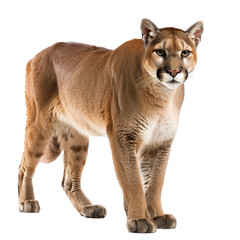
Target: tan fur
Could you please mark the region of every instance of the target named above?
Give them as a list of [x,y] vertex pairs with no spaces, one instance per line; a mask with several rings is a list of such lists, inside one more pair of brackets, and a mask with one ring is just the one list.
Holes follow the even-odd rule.
[[[115,50],[74,43],[58,43],[44,50],[37,55],[27,64],[26,85],[27,123],[26,129],[25,148],[19,170],[19,190],[20,212],[38,212],[40,208],[33,191],[32,178],[39,161],[46,162],[54,161],[63,149],[64,153],[64,173],[62,185],[67,195],[80,214],[86,217],[103,217],[107,214],[105,208],[100,205],[93,205],[81,190],[81,175],[86,160],[88,147],[88,136],[93,135],[107,135],[111,146],[116,173],[123,192],[125,209],[127,214],[127,227],[130,232],[155,232],[157,228],[172,228],[176,226],[176,220],[172,215],[164,214],[161,204],[161,193],[171,145],[176,133],[180,110],[184,95],[184,83],[188,75],[194,68],[196,64],[196,46],[200,40],[199,28],[202,33],[202,23],[198,22],[185,32],[179,29],[172,28],[158,29],[150,20],[144,19],[141,24],[143,40],[137,39],[126,42]],[[183,50],[188,50],[192,53],[186,59],[181,55]],[[167,55],[160,57],[158,49],[163,49]]]

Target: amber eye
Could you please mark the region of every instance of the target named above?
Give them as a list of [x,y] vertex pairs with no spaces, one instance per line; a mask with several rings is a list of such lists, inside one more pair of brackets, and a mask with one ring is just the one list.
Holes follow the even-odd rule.
[[165,50],[161,49],[155,49],[154,52],[159,56],[166,56],[166,54]]
[[181,56],[185,58],[189,56],[191,52],[189,50],[185,50],[181,52]]

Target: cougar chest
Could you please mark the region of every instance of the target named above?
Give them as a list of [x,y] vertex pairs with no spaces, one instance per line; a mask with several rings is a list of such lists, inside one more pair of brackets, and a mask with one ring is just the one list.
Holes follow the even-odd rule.
[[165,142],[171,140],[175,137],[178,125],[179,114],[178,113],[173,107],[169,107],[169,108],[162,111],[162,112],[151,117],[148,122],[148,127],[146,131],[144,132],[143,137],[143,144],[146,145],[160,145]]

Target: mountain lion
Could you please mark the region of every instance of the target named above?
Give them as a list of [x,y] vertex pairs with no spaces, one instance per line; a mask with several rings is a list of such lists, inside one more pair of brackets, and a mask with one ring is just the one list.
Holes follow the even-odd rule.
[[99,47],[75,43],[57,43],[39,53],[26,66],[26,83],[25,87],[27,112],[25,147],[19,170],[18,184],[19,194],[19,211],[24,212],[40,212],[39,204],[34,195],[32,180],[36,166],[41,161],[47,163],[54,161],[64,150],[64,174],[62,182],[62,187],[74,206],[81,215],[90,218],[103,218],[106,214],[105,208],[100,205],[93,205],[81,189],[81,176],[86,160],[90,135],[109,137],[116,174],[123,192],[124,206],[127,216],[127,227],[129,232],[146,233],[155,232],[157,228],[176,228],[176,220],[172,214],[164,214],[161,203],[161,193],[171,145],[177,130],[180,110],[184,96],[184,83],[195,67],[197,61],[196,48],[201,39],[203,28],[202,22],[197,22],[186,31],[174,28],[167,28],[159,29],[154,23],[147,19],[143,19],[141,23],[142,39],[134,39],[123,44],[114,51]]

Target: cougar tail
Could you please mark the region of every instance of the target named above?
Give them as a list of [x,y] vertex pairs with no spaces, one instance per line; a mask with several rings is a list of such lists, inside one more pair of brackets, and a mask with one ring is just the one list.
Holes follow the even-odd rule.
[[42,158],[41,157],[41,162],[45,163],[49,163],[52,162],[57,159],[57,158],[60,154],[62,150],[61,149],[59,141],[58,143],[58,139],[55,135],[54,137],[52,137],[50,141],[49,142],[49,143],[44,152],[44,154]]

